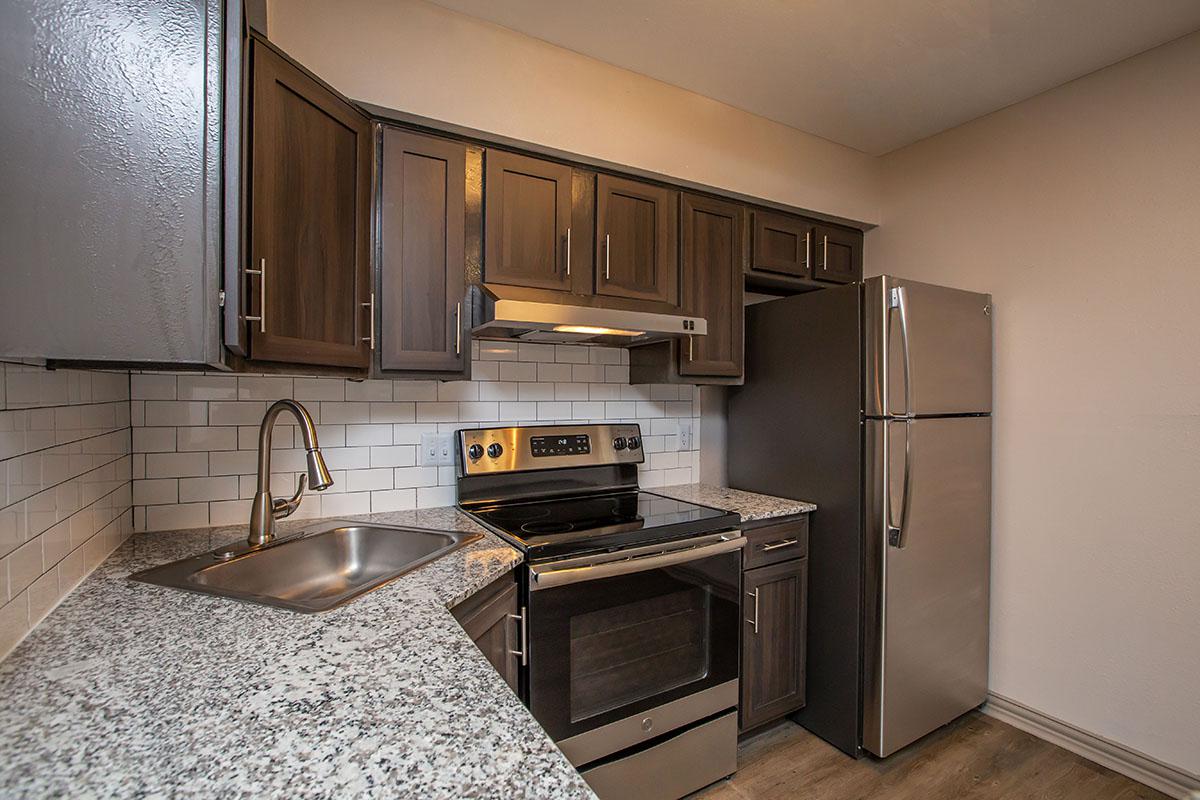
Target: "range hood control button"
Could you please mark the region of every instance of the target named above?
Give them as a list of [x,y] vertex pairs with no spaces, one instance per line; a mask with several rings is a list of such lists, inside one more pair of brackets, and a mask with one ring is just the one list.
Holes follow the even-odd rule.
[[487,449],[487,454],[494,459],[499,457],[503,452],[502,446],[498,443],[492,442]]
[[634,450],[638,449],[641,443],[639,437],[633,436],[628,438],[627,444],[629,449]]
[[614,438],[613,442],[613,446],[614,450],[620,451],[625,449],[626,445],[626,438],[619,436]]
[[484,452],[483,447],[479,444],[472,444],[468,449],[468,456],[473,460],[477,460],[483,456]]

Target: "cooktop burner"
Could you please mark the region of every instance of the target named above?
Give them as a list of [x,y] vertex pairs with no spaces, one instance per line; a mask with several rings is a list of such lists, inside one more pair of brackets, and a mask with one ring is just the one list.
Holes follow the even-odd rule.
[[603,495],[587,495],[549,500],[520,502],[515,501],[470,509],[469,513],[526,552],[531,560],[617,549],[682,538],[736,527],[739,520],[736,514],[636,490]]

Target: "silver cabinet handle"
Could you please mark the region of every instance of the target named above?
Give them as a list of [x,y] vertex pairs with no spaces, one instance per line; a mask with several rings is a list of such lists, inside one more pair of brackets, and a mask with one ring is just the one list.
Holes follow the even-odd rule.
[[455,351],[456,355],[461,355],[461,334],[462,330],[461,325],[461,300],[456,304],[455,317]]
[[688,339],[688,360],[690,361],[694,360],[694,336],[689,334]]
[[566,275],[570,277],[571,271],[571,228],[568,227],[566,235]]
[[759,631],[759,587],[756,587],[752,593],[748,591],[747,596],[753,598],[754,604],[753,618],[745,621],[753,624],[753,632],[757,635]]
[[519,614],[507,614],[508,618],[513,619],[518,621],[519,629],[518,642],[519,640],[519,649],[509,651],[511,655],[518,656],[521,661],[521,665],[524,666],[528,664],[527,641],[527,635],[526,608],[522,607]]
[[260,312],[258,316],[245,316],[246,321],[259,321],[260,333],[266,333],[266,294],[267,288],[266,259],[265,257],[260,260],[260,269],[256,270],[247,268],[244,272],[248,275],[256,275],[260,276]]
[[362,307],[369,309],[369,337],[363,337],[362,341],[368,342],[370,350],[375,350],[376,346],[375,317],[375,293],[371,291],[369,302],[361,303]]
[[606,233],[605,238],[605,279],[608,280],[610,275],[610,235]]
[[822,269],[823,271],[827,271],[828,267],[828,235],[823,235],[823,246]]
[[788,539],[764,545],[760,548],[762,552],[767,552],[797,544],[799,540],[797,539]]
[[810,258],[811,248],[810,244],[811,236],[811,230],[806,230],[805,237],[805,248],[803,266],[808,270],[810,263]]

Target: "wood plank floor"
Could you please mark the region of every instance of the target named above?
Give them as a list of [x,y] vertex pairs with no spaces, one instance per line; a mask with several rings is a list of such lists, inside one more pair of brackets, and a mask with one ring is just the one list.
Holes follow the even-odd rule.
[[889,800],[984,800],[1022,798],[1053,800],[1161,800],[1169,797],[997,720],[973,712],[885,760],[851,758],[789,721],[742,741],[739,750],[739,770],[734,777],[691,796],[695,800],[771,800],[794,797],[806,800],[857,800],[865,798],[885,798]]

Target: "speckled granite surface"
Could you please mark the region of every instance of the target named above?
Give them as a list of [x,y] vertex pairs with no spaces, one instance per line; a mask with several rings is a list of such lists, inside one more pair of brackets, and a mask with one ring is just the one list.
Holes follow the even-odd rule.
[[[355,517],[399,525],[484,532],[484,538],[335,610],[311,616],[124,580],[129,573],[245,537],[245,527],[135,535],[87,579],[0,666],[0,793],[5,797],[248,797],[593,798],[590,789],[445,609],[519,563],[519,554],[452,508]],[[308,520],[280,526],[283,531],[316,524]]]
[[811,503],[704,484],[685,484],[648,489],[648,491],[676,499],[739,513],[743,522],[813,512],[818,507]]

